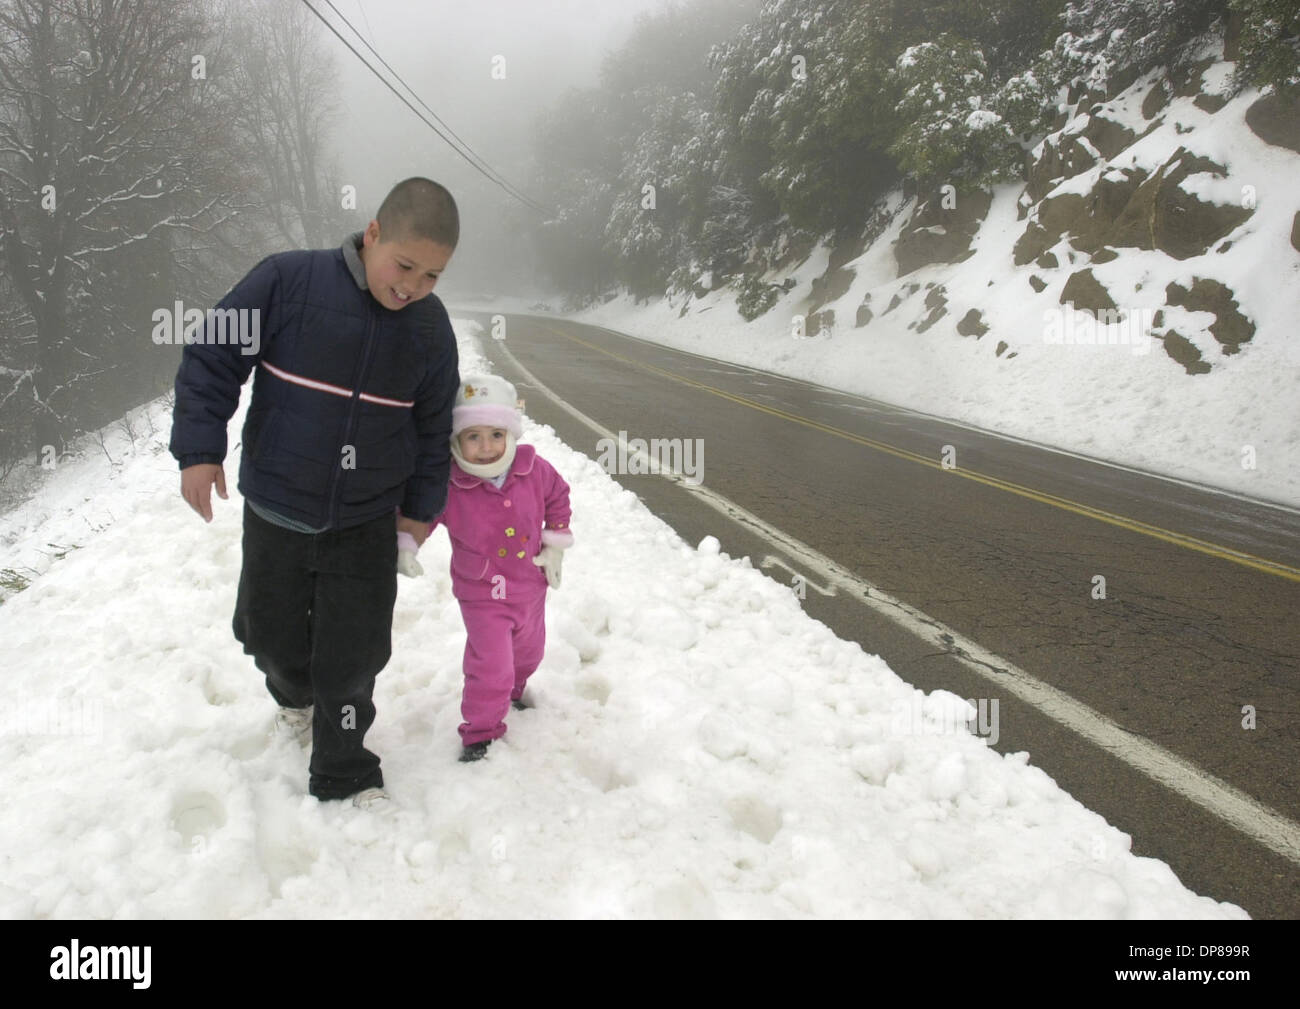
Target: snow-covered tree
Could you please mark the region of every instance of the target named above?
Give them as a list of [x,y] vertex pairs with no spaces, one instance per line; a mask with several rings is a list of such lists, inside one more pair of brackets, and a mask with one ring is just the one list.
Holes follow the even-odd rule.
[[973,43],[944,33],[935,40],[910,47],[898,57],[891,83],[899,97],[894,111],[901,128],[890,150],[903,170],[922,184],[963,181],[983,184],[1012,177],[1019,167],[1020,149],[1006,120],[994,107],[996,90],[991,87],[983,54]]
[[[226,114],[207,78],[208,60],[218,52],[202,5],[183,0],[0,0],[0,223],[7,280],[30,322],[1,335],[0,360],[8,380],[0,385],[0,411],[22,401],[29,405],[20,422],[26,449],[39,453],[42,445],[63,446],[89,405],[131,388],[141,370],[141,348],[148,343],[148,305],[169,303],[178,291],[172,250],[229,218],[235,169],[220,132]],[[150,344],[146,356],[160,362],[163,356]]]
[[608,222],[621,161],[623,140],[618,122],[609,115],[603,94],[596,89],[574,89],[554,108],[539,119],[534,140],[538,169],[537,184],[540,197],[556,209],[554,215],[541,222],[531,234],[542,270],[552,283],[570,294],[576,306],[606,290],[615,280],[612,264],[604,251],[606,226]]
[[711,275],[715,284],[736,271],[747,258],[747,251],[760,223],[754,218],[752,198],[737,185],[718,182],[710,188],[706,204],[701,215],[700,233],[693,247],[694,254],[702,269]]
[[[651,292],[666,274],[675,288],[695,288],[706,273],[711,283],[767,270],[790,251],[832,232],[857,237],[877,200],[906,174],[982,183],[1017,174],[1027,139],[1042,134],[1058,82],[1032,61],[1060,32],[1063,0],[767,0],[754,18],[712,49],[705,66],[712,78],[709,89],[701,85],[700,68],[679,57],[701,36],[682,26],[724,27],[722,21],[699,21],[704,2],[647,22],[602,70],[602,87],[573,112],[574,129],[560,128],[565,145],[544,137],[540,161],[565,207],[566,228],[587,249],[580,257],[555,256],[591,278],[612,273],[637,290]],[[654,212],[640,204],[646,182],[656,185]],[[543,229],[552,245],[559,233],[553,221]],[[601,150],[587,150],[593,132],[604,140]],[[605,197],[609,215],[595,227]],[[568,183],[573,177],[586,180],[580,192]],[[896,67],[903,51],[913,54]]]
[[881,98],[886,67],[882,53],[886,41],[873,32],[868,4],[806,0],[771,0],[755,23],[714,53],[716,107],[727,151],[726,164],[766,218],[786,214],[793,227],[820,232],[856,224],[872,201],[896,179],[896,170],[885,152],[887,104]]
[[1295,98],[1300,97],[1300,0],[1231,0],[1231,9],[1240,18],[1239,55],[1239,83],[1271,88]]
[[340,204],[338,180],[327,163],[325,151],[330,130],[340,108],[337,86],[338,67],[325,48],[324,28],[300,3],[285,4],[282,0],[229,0],[221,18],[233,61],[227,83],[235,113],[232,124],[250,165],[269,222],[274,224],[273,239],[276,246],[321,248],[337,242],[346,220]]
[[1083,84],[1104,93],[1114,73],[1126,70],[1136,75],[1158,66],[1178,66],[1190,60],[1193,54],[1191,43],[1228,15],[1229,0],[1075,0],[1067,5],[1064,17],[1066,32],[1056,43],[1056,53],[1061,83]]
[[[540,124],[536,136],[539,195],[558,210],[533,233],[545,271],[580,303],[621,282],[639,293],[658,293],[695,260],[714,258],[706,246],[727,245],[720,232],[704,227],[719,200],[734,210],[739,202],[722,195],[738,187],[719,167],[719,126],[708,113],[712,75],[705,59],[713,42],[731,33],[757,5],[756,0],[736,0],[727,4],[701,1],[641,18],[628,43],[604,61],[598,88],[571,91]],[[643,206],[646,184],[654,187],[654,210]],[[723,256],[730,259],[736,251],[728,248]]]

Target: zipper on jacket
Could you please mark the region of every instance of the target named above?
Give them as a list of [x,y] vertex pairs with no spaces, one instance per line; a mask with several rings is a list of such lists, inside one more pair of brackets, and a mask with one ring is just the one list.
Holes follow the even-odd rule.
[[360,366],[353,379],[353,386],[350,404],[342,441],[337,447],[329,494],[328,523],[330,528],[337,529],[341,492],[340,484],[341,474],[341,456],[343,448],[350,444],[355,435],[356,415],[361,393],[368,370],[373,351],[375,326],[377,314],[373,306],[369,306],[366,330],[363,342]]

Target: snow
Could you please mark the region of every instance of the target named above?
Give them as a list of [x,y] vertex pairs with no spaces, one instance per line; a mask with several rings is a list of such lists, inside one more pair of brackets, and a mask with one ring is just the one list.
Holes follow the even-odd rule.
[[1204,202],[1222,205],[1231,205],[1242,206],[1245,195],[1243,184],[1239,181],[1220,177],[1211,172],[1198,172],[1189,175],[1179,182],[1179,188]]
[[896,65],[897,69],[908,69],[915,65],[919,60],[921,51],[926,49],[933,48],[933,43],[924,43],[922,44],[910,46],[899,55],[896,60]]
[[1001,123],[1001,116],[989,110],[976,109],[968,114],[964,124],[966,129],[973,131],[991,128]]
[[1071,137],[1081,135],[1091,122],[1091,114],[1084,113],[1073,117],[1055,134],[1049,134],[1048,139]]
[[1077,143],[1083,148],[1088,155],[1094,159],[1101,159],[1101,153],[1087,137],[1081,136],[1077,136]]
[[1227,96],[1231,94],[1233,74],[1236,68],[1236,63],[1229,61],[1219,61],[1212,65],[1203,73],[1199,90],[1206,95],[1222,95]]
[[[463,627],[449,585],[447,539],[437,535],[421,551],[426,577],[402,581],[394,621],[394,657],[377,682],[378,717],[366,743],[381,755],[394,809],[377,813],[306,796],[307,753],[271,730],[275,706],[229,631],[240,561],[240,502],[234,488],[206,526],[179,499],[177,470],[165,449],[168,413],[159,402],[134,417],[134,440],[121,428],[49,475],[25,504],[0,517],[0,569],[24,568],[32,583],[0,604],[0,657],[11,695],[0,730],[5,856],[0,911],[10,917],[100,918],[295,917],[987,917],[1242,918],[1242,909],[1189,893],[1164,862],[1130,854],[1129,838],[1067,795],[1023,753],[1001,756],[965,727],[973,706],[942,690],[925,695],[904,683],[881,661],[804,614],[792,589],[728,554],[715,535],[692,547],[550,428],[526,421],[525,436],[570,481],[577,537],[562,588],[548,597],[548,652],[532,683],[536,708],[510,716],[510,732],[480,764],[457,763]],[[465,374],[483,365],[468,338],[460,349]],[[478,327],[457,320],[463,339]]]

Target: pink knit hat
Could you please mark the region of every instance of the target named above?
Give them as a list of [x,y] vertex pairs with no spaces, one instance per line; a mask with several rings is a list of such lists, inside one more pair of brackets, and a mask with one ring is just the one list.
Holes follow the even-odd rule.
[[511,383],[497,376],[473,376],[462,381],[457,393],[453,409],[451,434],[454,438],[467,427],[485,426],[507,430],[517,439],[522,436],[522,426],[516,389]]

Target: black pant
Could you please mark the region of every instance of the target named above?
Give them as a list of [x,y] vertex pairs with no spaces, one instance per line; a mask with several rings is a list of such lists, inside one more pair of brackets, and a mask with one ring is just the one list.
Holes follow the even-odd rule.
[[246,503],[244,512],[243,562],[233,624],[234,634],[266,677],[267,689],[279,704],[286,707],[314,706],[309,792],[320,799],[337,799],[383,784],[379,758],[362,745],[376,714],[372,699],[375,678],[391,656],[391,623],[396,594],[396,529],[394,516],[386,516],[351,528],[304,535],[263,520]]

